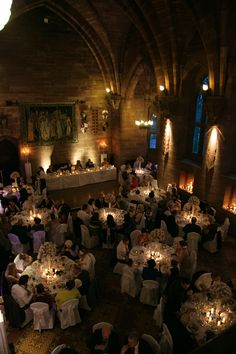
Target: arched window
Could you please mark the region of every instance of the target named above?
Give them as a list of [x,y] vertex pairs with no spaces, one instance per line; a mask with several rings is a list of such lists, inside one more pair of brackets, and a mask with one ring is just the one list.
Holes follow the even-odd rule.
[[[195,156],[201,156],[204,150],[205,132],[206,125],[207,121],[207,114],[203,111],[205,93],[204,92],[202,88],[197,97],[197,99],[195,113],[194,127],[192,145],[192,154]],[[205,85],[209,86],[209,77],[207,76],[203,78],[202,82],[202,86]]]
[[156,149],[157,147],[157,117],[153,114],[151,117],[152,122],[153,120],[153,124],[154,125],[150,126],[149,143],[149,149]]

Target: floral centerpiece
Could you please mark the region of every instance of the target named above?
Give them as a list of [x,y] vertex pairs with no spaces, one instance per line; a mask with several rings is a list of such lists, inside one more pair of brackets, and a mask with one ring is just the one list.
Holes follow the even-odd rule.
[[116,199],[115,195],[113,194],[115,193],[107,193],[105,196],[105,202],[109,204],[109,208],[111,208],[112,204],[115,203]]
[[213,282],[209,290],[209,294],[212,299],[220,299],[224,300],[228,299],[232,297],[232,292],[229,286],[225,283],[221,281],[213,281]]
[[50,242],[46,242],[40,246],[37,258],[40,261],[42,261],[50,258],[51,259],[55,257],[56,255],[56,245],[54,243]]
[[155,229],[151,231],[149,237],[151,241],[156,242],[164,242],[165,240],[165,234],[163,230],[161,229]]

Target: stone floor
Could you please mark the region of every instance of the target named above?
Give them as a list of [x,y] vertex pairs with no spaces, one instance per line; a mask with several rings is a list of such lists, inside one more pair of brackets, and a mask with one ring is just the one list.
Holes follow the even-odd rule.
[[[111,322],[115,327],[122,338],[129,330],[135,328],[142,333],[148,333],[154,336],[157,334],[155,324],[152,318],[154,308],[141,304],[138,299],[134,299],[128,296],[120,293],[120,276],[113,274],[110,263],[111,255],[111,250],[105,249],[96,249],[92,251],[97,259],[96,267],[96,271],[98,282],[99,295],[96,306],[89,312],[81,313],[82,319],[82,324],[62,331],[57,320],[54,330],[45,331],[40,334],[32,329],[32,324],[22,330],[13,330],[9,328],[9,341],[13,343],[15,348],[15,353],[24,354],[49,354],[54,347],[59,344],[64,343],[70,344],[82,354],[90,353],[85,343],[91,332],[91,328],[93,324],[101,321]],[[198,270],[202,269],[221,274],[224,280],[228,280],[236,269],[236,256],[235,258],[236,244],[235,239],[229,237],[224,244],[220,253],[212,255],[203,250],[199,250],[198,259]],[[69,190],[50,193],[54,199],[63,199],[73,207],[77,207],[87,201],[89,195],[96,197],[100,191],[109,192],[118,188],[115,182],[108,182]]]

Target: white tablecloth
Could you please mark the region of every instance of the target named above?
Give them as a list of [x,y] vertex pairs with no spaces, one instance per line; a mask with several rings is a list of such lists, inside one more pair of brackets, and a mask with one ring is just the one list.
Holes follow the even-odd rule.
[[48,190],[58,190],[65,189],[82,186],[90,184],[103,182],[116,179],[117,171],[115,167],[110,168],[91,171],[80,171],[79,173],[59,176],[55,175],[50,176],[46,176],[46,182]]

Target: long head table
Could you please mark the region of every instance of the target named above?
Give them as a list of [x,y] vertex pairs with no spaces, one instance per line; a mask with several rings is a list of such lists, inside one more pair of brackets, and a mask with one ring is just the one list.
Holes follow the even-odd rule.
[[47,175],[46,178],[47,190],[58,190],[72,188],[86,185],[90,184],[103,182],[111,180],[115,180],[117,175],[117,169],[113,166],[109,168],[90,169],[79,171],[79,172],[64,174],[57,174]]

